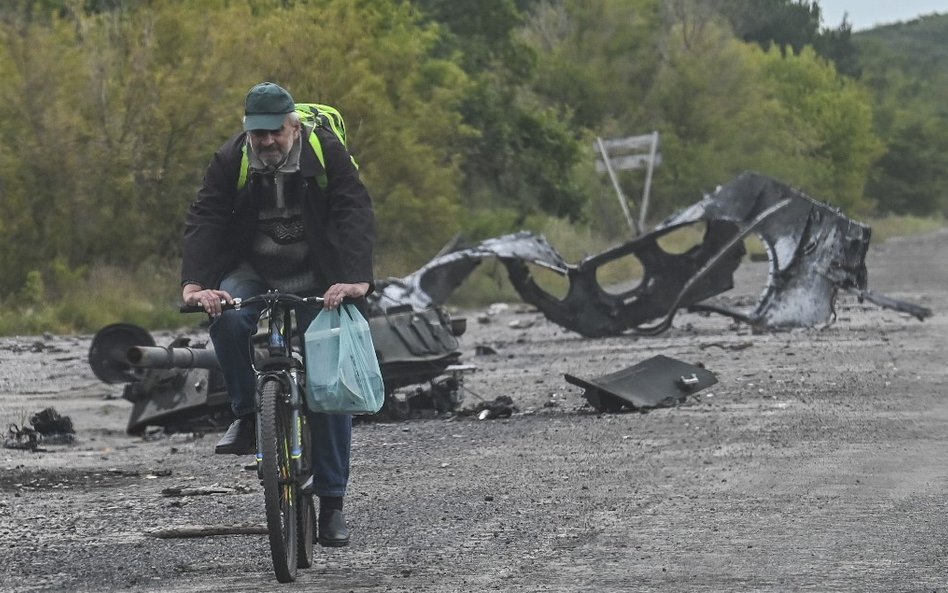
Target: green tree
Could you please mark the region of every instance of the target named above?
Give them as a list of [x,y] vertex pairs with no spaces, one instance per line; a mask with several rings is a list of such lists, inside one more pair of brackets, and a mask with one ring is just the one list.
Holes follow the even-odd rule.
[[610,127],[610,122],[621,122],[622,127],[645,126],[648,116],[642,108],[642,99],[652,85],[659,63],[659,42],[661,33],[660,6],[655,0],[566,0],[540,4],[529,17],[521,37],[533,47],[538,57],[538,72],[534,86],[537,93],[553,104],[567,109],[576,125],[588,128]]
[[536,56],[534,50],[522,41],[517,33],[523,18],[521,7],[529,3],[516,3],[511,0],[416,0],[412,2],[426,18],[437,23],[442,35],[439,46],[441,55],[449,56],[463,66],[471,80],[471,86],[460,109],[465,125],[477,134],[464,143],[460,164],[464,177],[462,192],[466,211],[464,230],[470,235],[481,235],[510,230],[521,225],[531,213],[540,212],[577,219],[581,214],[584,196],[572,179],[578,144],[567,113],[558,106],[538,100],[530,86],[535,70]]
[[886,152],[875,164],[870,176],[866,194],[875,198],[882,213],[910,214],[924,216],[935,213],[948,214],[948,158],[948,117],[936,118],[920,117],[916,114],[905,113],[902,120],[892,126],[888,133]]
[[923,215],[948,212],[948,112],[945,107],[944,92],[948,85],[948,53],[944,41],[948,31],[948,15],[938,15],[861,32],[854,36],[863,81],[873,92],[876,133],[886,142],[886,152],[873,167],[866,193],[877,202],[880,211]]
[[798,53],[806,46],[813,46],[819,37],[821,22],[821,11],[818,2],[805,0],[720,0],[719,9],[731,23],[737,36],[745,41],[759,44],[765,50],[774,45],[778,46],[783,54]]
[[812,139],[812,144],[807,155],[814,167],[799,171],[800,179],[807,179],[806,186],[819,198],[841,207],[853,215],[865,215],[871,212],[872,204],[865,197],[864,192],[869,170],[873,163],[883,152],[883,145],[873,131],[873,116],[871,96],[863,86],[852,80],[838,75],[832,66],[821,59],[811,50],[805,49],[800,55],[785,59],[779,59],[769,53],[764,72],[768,83],[774,85],[778,96],[790,113],[789,129],[795,134]]
[[4,13],[0,23],[0,73],[6,82],[0,90],[0,124],[6,132],[26,141],[0,146],[0,198],[13,211],[1,224],[0,294],[13,294],[31,270],[46,270],[57,257],[73,268],[96,261],[134,267],[145,261],[175,259],[185,207],[192,200],[212,151],[229,135],[239,131],[243,95],[252,84],[268,78],[285,84],[300,99],[336,104],[347,117],[352,145],[378,206],[381,252],[407,272],[440,247],[458,228],[459,145],[470,133],[462,124],[458,108],[468,86],[466,74],[452,62],[432,56],[438,33],[421,25],[406,5],[395,0],[353,3],[341,0],[288,3],[270,10],[258,10],[260,2],[217,0],[152,0],[147,3],[114,3],[114,10],[100,3],[87,12],[79,2],[68,2],[47,11]]
[[744,41],[756,43],[766,50],[775,45],[780,48],[782,54],[799,53],[805,47],[812,47],[821,56],[833,62],[838,72],[858,78],[859,72],[855,48],[852,42],[852,26],[846,19],[836,28],[823,26],[822,12],[818,1],[800,0],[712,0],[711,6],[730,22],[736,35]]
[[776,47],[766,53],[754,45],[742,44],[713,21],[687,21],[673,27],[665,42],[666,56],[647,104],[660,115],[657,127],[663,132],[664,163],[656,175],[656,197],[668,207],[681,205],[745,169],[755,169],[802,188],[815,198],[841,206],[853,214],[867,213],[870,205],[863,199],[863,188],[870,164],[880,153],[881,145],[872,132],[872,111],[868,94],[856,83],[837,75],[833,67],[808,49],[784,56]]
[[[763,65],[767,55],[756,46],[743,43],[731,36],[726,27],[711,21],[700,26],[683,23],[673,28],[665,41],[666,58],[657,76],[655,85],[647,98],[648,104],[658,115],[656,126],[662,133],[663,165],[656,171],[655,186],[656,207],[667,214],[670,210],[687,204],[744,170],[752,169],[794,183],[799,183],[795,175],[806,167],[812,139],[789,128],[790,115],[773,87],[763,79]],[[779,49],[772,52],[779,59]]]

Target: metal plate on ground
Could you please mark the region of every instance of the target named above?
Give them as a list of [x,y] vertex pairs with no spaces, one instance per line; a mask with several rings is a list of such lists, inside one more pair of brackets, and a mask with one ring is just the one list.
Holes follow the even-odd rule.
[[584,395],[593,407],[600,411],[609,412],[618,412],[624,408],[639,409],[673,406],[683,402],[687,396],[716,383],[717,379],[711,372],[703,368],[662,355],[658,355],[628,368],[592,379],[584,379],[565,373],[565,380],[584,389]]

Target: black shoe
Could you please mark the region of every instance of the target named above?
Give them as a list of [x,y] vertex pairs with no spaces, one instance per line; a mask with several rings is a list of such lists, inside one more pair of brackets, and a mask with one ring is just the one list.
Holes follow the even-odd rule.
[[255,440],[255,421],[253,417],[240,418],[234,421],[217,444],[215,448],[215,454],[225,454],[244,455],[256,453]]
[[318,544],[325,547],[341,547],[349,545],[349,532],[343,511],[339,510],[332,510],[324,519],[322,516],[318,522]]

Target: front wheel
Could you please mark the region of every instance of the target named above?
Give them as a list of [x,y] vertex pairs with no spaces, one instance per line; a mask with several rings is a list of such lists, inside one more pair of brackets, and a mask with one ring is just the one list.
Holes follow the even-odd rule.
[[286,390],[279,380],[274,379],[263,382],[260,397],[261,409],[259,413],[260,428],[261,478],[263,485],[268,532],[274,571],[279,582],[292,582],[296,579],[297,559],[297,505],[300,501],[299,490],[292,466],[290,449],[291,413],[286,403]]

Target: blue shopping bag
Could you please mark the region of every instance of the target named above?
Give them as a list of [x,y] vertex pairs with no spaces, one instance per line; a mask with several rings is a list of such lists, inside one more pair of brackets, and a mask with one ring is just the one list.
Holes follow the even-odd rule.
[[384,401],[384,385],[368,322],[354,305],[344,305],[335,310],[322,309],[304,333],[306,377],[305,401],[311,412],[362,414],[373,414],[379,411]]

